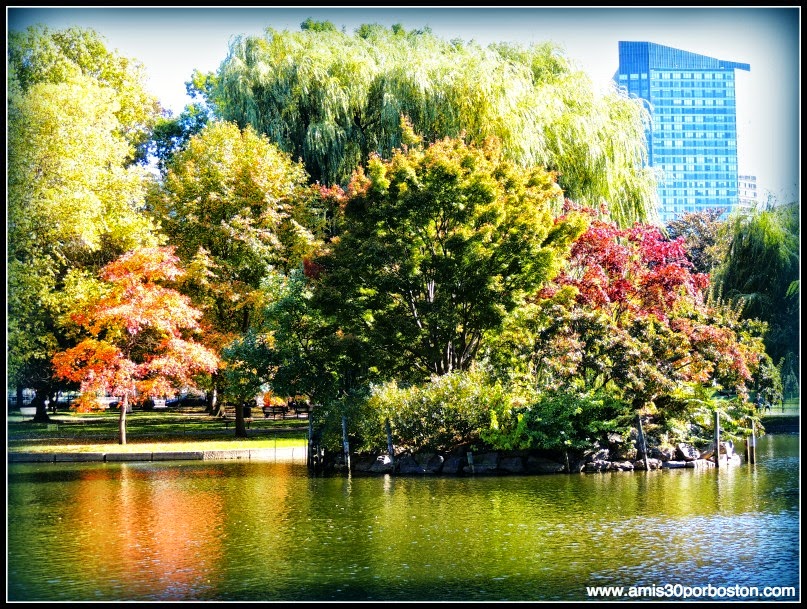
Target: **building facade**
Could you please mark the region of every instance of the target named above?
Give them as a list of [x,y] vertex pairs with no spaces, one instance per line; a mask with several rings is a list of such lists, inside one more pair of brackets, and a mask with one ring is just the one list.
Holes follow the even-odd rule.
[[739,204],[735,85],[735,70],[751,71],[749,64],[721,60],[649,42],[621,42],[619,46],[619,67],[614,78],[620,88],[644,100],[652,118],[651,127],[647,134],[649,165],[659,170],[659,217],[665,223],[681,214],[720,207],[730,214]]
[[756,209],[759,201],[756,179],[756,176],[744,175],[738,177],[738,209],[741,213],[748,214]]

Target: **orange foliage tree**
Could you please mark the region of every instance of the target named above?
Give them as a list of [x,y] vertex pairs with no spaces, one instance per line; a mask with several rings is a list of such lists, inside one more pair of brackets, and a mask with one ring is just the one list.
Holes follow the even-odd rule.
[[97,407],[97,394],[103,393],[118,397],[120,410],[119,437],[120,444],[126,444],[126,412],[130,403],[141,403],[153,397],[173,397],[179,388],[196,385],[196,375],[216,372],[220,360],[213,351],[193,340],[193,333],[198,331],[201,312],[191,306],[189,298],[160,283],[175,281],[184,274],[172,247],[152,247],[132,250],[104,267],[100,275],[108,287],[104,294],[90,298],[71,318],[90,335],[74,347],[58,353],[53,358],[56,378],[80,383],[82,394],[74,406],[81,411]]

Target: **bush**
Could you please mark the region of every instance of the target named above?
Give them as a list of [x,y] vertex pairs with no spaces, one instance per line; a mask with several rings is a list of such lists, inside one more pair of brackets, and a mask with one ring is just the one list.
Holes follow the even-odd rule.
[[507,395],[499,384],[490,382],[482,371],[472,370],[432,377],[427,384],[402,388],[393,381],[373,388],[368,403],[382,431],[385,419],[390,421],[394,444],[398,447],[415,451],[449,451],[458,446],[479,443],[482,431],[490,427],[492,410],[501,410]]
[[635,414],[628,404],[602,391],[596,391],[579,394],[557,391],[536,393],[518,398],[511,396],[507,408],[493,411],[491,428],[482,434],[486,443],[497,449],[530,449],[561,450],[590,448],[596,441],[604,440],[609,432],[626,433],[629,429]]

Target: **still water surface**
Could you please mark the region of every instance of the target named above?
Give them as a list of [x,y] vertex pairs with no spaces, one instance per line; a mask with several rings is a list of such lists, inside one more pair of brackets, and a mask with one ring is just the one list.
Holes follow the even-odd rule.
[[310,477],[304,465],[255,462],[175,462],[71,464],[9,464],[7,479],[7,594],[9,600],[99,601],[122,600],[161,601],[213,600],[244,601],[452,600],[489,601],[590,600],[586,586],[758,586],[794,586],[800,599],[800,538],[799,435],[771,435],[759,439],[757,464],[717,470],[667,470],[651,472],[502,477]]

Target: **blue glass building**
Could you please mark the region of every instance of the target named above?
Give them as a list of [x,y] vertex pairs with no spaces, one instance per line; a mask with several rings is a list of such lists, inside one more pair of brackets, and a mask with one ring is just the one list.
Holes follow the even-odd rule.
[[750,64],[726,61],[648,42],[627,42],[619,41],[619,67],[614,78],[618,85],[629,93],[646,101],[652,117],[652,126],[647,135],[649,164],[660,171],[659,185],[660,219],[665,223],[679,214],[717,207],[732,211],[738,205],[738,174],[735,87],[735,69],[750,71]]

